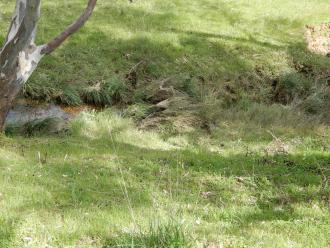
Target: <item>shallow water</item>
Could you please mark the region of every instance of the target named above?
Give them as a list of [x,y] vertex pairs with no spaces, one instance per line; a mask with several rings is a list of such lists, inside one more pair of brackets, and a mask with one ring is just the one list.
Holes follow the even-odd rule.
[[66,121],[72,118],[72,114],[67,113],[59,106],[51,103],[43,104],[37,104],[32,102],[28,102],[24,100],[21,100],[11,109],[7,117],[6,121],[6,125],[17,124],[24,124],[33,121],[38,120],[42,120],[50,118],[58,118],[62,119]]

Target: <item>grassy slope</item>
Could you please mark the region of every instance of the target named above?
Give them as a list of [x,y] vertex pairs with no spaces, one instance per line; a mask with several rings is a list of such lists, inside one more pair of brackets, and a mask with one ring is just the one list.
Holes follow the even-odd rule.
[[[329,185],[329,127],[320,125],[300,125],[300,119],[286,108],[251,104],[247,109],[243,102],[238,111],[223,110],[221,121],[210,137],[191,134],[176,135],[139,132],[128,122],[112,115],[86,116],[73,127],[74,136],[29,138],[0,137],[0,247],[43,247],[49,245],[54,247],[131,246],[132,242],[146,246],[179,247],[182,234],[195,244],[222,243],[227,247],[326,247],[330,246]],[[293,64],[308,64],[315,72],[328,70],[329,61],[306,51],[303,42],[303,25],[328,21],[329,1],[308,1],[222,1],[214,0],[174,1],[140,0],[131,4],[126,1],[99,1],[95,15],[85,28],[51,56],[46,58],[26,87],[26,92],[33,96],[69,104],[81,104],[85,90],[98,83],[123,87],[124,77],[131,67],[143,59],[148,61],[148,65],[140,74],[140,83],[172,77],[179,83],[188,80],[190,86],[198,83],[198,78],[202,77],[211,84],[210,89],[219,89],[225,83],[245,82],[242,77],[255,86],[249,93],[259,98],[268,95],[267,79],[287,77],[300,78],[300,73]],[[43,43],[56,34],[80,12],[83,0],[61,1],[44,1],[39,40]],[[291,146],[290,154],[266,158],[263,150],[272,139],[266,130],[271,130]],[[0,28],[2,40],[12,9],[12,2],[0,0]],[[147,227],[154,222],[161,222],[161,229]],[[307,78],[309,83],[316,78]],[[176,226],[181,230],[176,235]]]
[[[330,137],[327,128],[313,136],[282,138],[290,148],[289,155],[266,156],[264,150],[272,139],[270,135],[256,137],[254,141],[227,138],[215,139],[190,134],[164,138],[158,133],[137,131],[132,123],[106,111],[100,114],[85,114],[73,124],[73,136],[30,138],[1,138],[0,161],[0,247],[21,247],[25,244],[31,247],[101,247],[188,247],[188,241],[182,241],[183,237],[191,242],[192,247],[222,243],[226,247],[329,247],[330,205],[329,170],[330,159],[329,147]],[[161,225],[160,231],[156,228],[148,230],[151,223]]]
[[[225,82],[232,84],[246,82],[253,85],[249,94],[255,94],[256,99],[267,99],[269,92],[269,80],[299,74],[293,64],[306,64],[318,73],[330,66],[328,61],[305,51],[303,29],[306,24],[315,24],[327,21],[330,8],[328,0],[300,1],[262,1],[258,0],[248,1],[220,1],[216,0],[190,1],[188,5],[184,0],[167,1],[153,0],[141,0],[130,3],[126,0],[115,1],[100,1],[92,19],[83,30],[76,35],[52,56],[45,59],[26,87],[26,93],[33,97],[74,105],[86,101],[94,101],[83,96],[85,92],[89,92],[92,86],[100,84],[109,95],[115,90],[110,85],[116,84],[123,88],[125,75],[138,61],[147,60],[147,66],[139,73],[142,92],[145,88],[143,83],[171,77],[180,84],[187,79],[194,87],[201,77],[218,90]],[[63,1],[44,1],[39,36],[39,42],[45,42],[62,30],[66,25],[70,23],[81,10],[84,0]],[[12,5],[2,0],[0,6],[3,20],[0,25],[2,40],[11,15]],[[135,92],[137,99],[143,93]],[[112,102],[104,100],[103,104]]]

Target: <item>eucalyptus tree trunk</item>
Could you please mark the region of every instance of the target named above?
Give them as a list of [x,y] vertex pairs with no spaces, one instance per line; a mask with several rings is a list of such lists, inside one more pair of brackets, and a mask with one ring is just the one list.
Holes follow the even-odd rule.
[[13,102],[21,90],[23,86],[36,68],[42,57],[52,52],[57,48],[71,35],[81,28],[91,15],[95,7],[97,0],[89,0],[87,7],[80,17],[60,34],[52,40],[46,44],[40,45],[35,45],[35,40],[37,32],[37,25],[40,15],[40,10],[41,0],[16,0],[16,6],[3,47],[0,50],[0,131],[3,131],[7,114],[12,106]]

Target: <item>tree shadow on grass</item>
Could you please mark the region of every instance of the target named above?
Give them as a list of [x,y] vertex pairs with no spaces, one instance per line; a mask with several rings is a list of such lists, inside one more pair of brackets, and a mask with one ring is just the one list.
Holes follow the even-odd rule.
[[[190,36],[180,38],[180,44],[176,46],[172,42],[165,40],[153,40],[143,35],[126,40],[111,38],[103,32],[97,32],[89,30],[77,36],[57,51],[55,56],[45,57],[40,66],[30,80],[25,88],[25,96],[72,105],[80,104],[86,99],[82,97],[92,87],[99,83],[103,86],[111,83],[117,77],[127,87],[131,87],[125,77],[133,67],[141,61],[145,61],[145,65],[138,73],[138,88],[151,82],[170,77],[181,86],[188,77],[192,80],[201,76],[208,80],[215,79],[215,84],[230,75],[245,71],[253,70],[253,66],[236,52],[233,53],[220,43],[209,41],[202,37]],[[105,45],[100,47],[100,41]],[[134,93],[129,99],[134,99]]]
[[[175,195],[174,200],[177,204],[184,206],[198,202],[200,207],[207,206],[217,210],[211,211],[210,215],[197,211],[205,222],[214,222],[221,221],[231,223],[228,229],[238,233],[244,229],[259,226],[260,223],[278,221],[292,222],[306,218],[305,214],[297,211],[297,206],[312,208],[316,204],[325,209],[330,208],[330,188],[328,184],[330,173],[329,169],[330,157],[329,153],[310,155],[288,155],[266,156],[255,154],[249,155],[243,154],[223,155],[205,151],[200,152],[184,151],[165,151],[141,149],[127,144],[121,144],[119,150],[139,150],[132,153],[142,154],[144,160],[148,159],[162,168],[172,170],[169,177],[179,181],[182,185],[172,189],[168,183],[161,184],[160,189],[171,189],[171,193]],[[243,188],[248,192],[253,203],[239,200],[232,200],[247,197],[241,194]],[[227,209],[235,206],[242,206],[241,211],[233,213],[222,213]],[[245,211],[245,207],[251,207],[252,211]],[[208,179],[211,175],[214,179]]]
[[[194,204],[198,202],[201,206],[208,205],[213,207],[214,211],[221,210],[214,221],[227,221],[231,223],[232,231],[247,227],[250,223],[257,225],[259,222],[277,220],[291,221],[303,217],[296,213],[293,206],[297,204],[311,204],[315,202],[329,204],[329,188],[325,184],[329,177],[330,156],[326,154],[322,155],[284,155],[273,157],[266,157],[255,154],[251,155],[241,154],[223,155],[206,151],[148,149],[129,144],[103,139],[86,139],[85,143],[80,142],[73,137],[70,141],[53,140],[52,145],[45,144],[42,149],[38,143],[28,145],[28,153],[21,157],[22,161],[20,166],[11,172],[6,172],[6,176],[11,178],[9,188],[13,197],[20,192],[25,195],[19,205],[14,207],[17,211],[16,219],[22,218],[31,211],[44,211],[65,216],[69,213],[76,212],[85,212],[96,213],[100,211],[110,212],[119,210],[128,213],[131,206],[134,210],[153,208],[153,194],[160,194],[165,200],[177,205],[182,205],[183,211],[186,204]],[[241,194],[235,188],[243,188],[256,200],[254,204],[254,213],[248,214],[243,212],[237,216],[219,214],[225,209],[236,204],[244,206],[244,202],[232,200],[232,196]],[[11,234],[15,232],[15,226],[9,225],[9,219],[4,222]],[[202,192],[211,192],[211,197],[203,197]],[[41,164],[36,156],[39,150],[41,154]],[[8,160],[2,160],[1,165],[8,165]],[[171,196],[164,194],[164,190],[171,191]],[[3,241],[10,242],[9,234]],[[8,150],[21,149],[16,147]],[[46,159],[45,151],[49,152]]]
[[[150,194],[156,181],[161,181],[161,189],[167,189],[172,181],[159,179],[159,170],[164,167],[174,176],[178,167],[184,165],[184,171],[196,175],[185,182],[183,189],[174,189],[178,197],[174,200],[180,203],[190,203],[195,201],[188,194],[201,198],[201,202],[220,208],[232,204],[229,196],[223,195],[224,190],[218,182],[203,184],[201,190],[215,192],[215,196],[203,200],[199,193],[200,179],[212,175],[220,175],[226,178],[237,180],[237,184],[243,184],[257,198],[256,205],[260,212],[248,215],[243,213],[240,217],[241,227],[251,223],[274,220],[290,220],[301,217],[295,214],[292,205],[317,201],[329,204],[329,188],[323,188],[325,179],[318,167],[327,168],[330,163],[328,155],[309,156],[295,155],[266,158],[258,155],[248,156],[241,154],[226,156],[208,152],[174,151],[153,150],[122,143],[116,144],[119,154],[110,146],[105,149],[98,144],[99,140],[93,141],[87,140],[85,146],[76,151],[75,157],[83,156],[84,151],[100,147],[99,154],[80,159],[63,162],[65,154],[64,149],[61,159],[57,154],[52,155],[39,167],[36,158],[37,150],[27,158],[27,166],[22,169],[27,175],[26,179],[14,179],[13,184],[17,187],[32,187],[33,196],[32,200],[27,196],[17,210],[29,212],[33,209],[64,213],[73,209],[82,210],[93,210],[96,205],[99,209],[126,208],[127,204],[119,170],[112,167],[111,163],[118,163],[124,167],[131,167],[130,171],[125,169],[124,177],[131,179],[127,187],[133,207],[147,207],[152,205]],[[150,23],[154,23],[161,32],[170,32],[182,34],[178,39],[178,44],[165,40],[156,40],[145,34],[129,39],[114,38],[109,34],[88,27],[68,43],[53,57],[48,57],[43,63],[31,83],[48,83],[54,88],[66,88],[68,84],[75,85],[78,97],[82,87],[94,84],[118,73],[126,74],[133,65],[142,60],[150,61],[145,72],[154,79],[180,74],[207,75],[216,74],[220,78],[227,74],[254,70],[253,58],[248,59],[241,56],[240,52],[235,52],[227,44],[215,42],[209,38],[215,38],[244,44],[239,46],[248,54],[254,54],[255,50],[246,45],[253,45],[272,50],[282,49],[283,46],[261,41],[253,37],[247,39],[202,32],[180,30],[167,27],[168,22],[174,19],[173,15],[153,16],[147,13]],[[305,53],[319,61],[319,58],[289,42],[289,57],[301,61]],[[10,242],[15,226],[6,220],[4,224],[10,230],[4,232],[6,242]],[[149,24],[134,23],[126,26],[141,31],[151,31]],[[258,194],[259,190],[267,190],[269,187],[274,194],[264,198]],[[112,159],[109,153],[120,156],[117,162],[108,162]],[[128,10],[133,17],[129,22],[137,16],[146,15]],[[66,148],[71,148],[78,144],[68,143]],[[317,190],[308,191],[309,186],[314,186]],[[144,189],[146,184],[150,186],[149,190]],[[302,51],[303,54],[297,55],[296,51]],[[269,25],[275,25],[273,20]],[[148,172],[150,176],[143,176]],[[278,211],[281,206],[284,210]],[[47,197],[47,192],[52,194]],[[45,100],[49,96],[44,95]]]
[[[224,1],[213,3],[207,1],[202,4],[197,13],[212,12],[227,25],[238,28],[242,35],[235,36],[207,31],[189,30],[189,26],[185,27],[187,20],[173,11],[169,11],[165,5],[159,5],[159,11],[149,11],[137,8],[134,4],[130,5],[119,3],[102,3],[102,8],[98,8],[87,26],[73,37],[59,50],[51,57],[46,57],[28,84],[26,95],[49,101],[55,101],[66,104],[75,105],[82,103],[81,95],[83,90],[100,82],[111,81],[112,77],[119,74],[122,80],[132,67],[142,60],[148,61],[148,65],[144,75],[140,76],[140,81],[155,80],[172,77],[182,80],[187,77],[208,79],[217,85],[227,81],[239,81],[238,76],[246,77],[245,73],[253,76],[249,80],[252,86],[264,82],[263,86],[270,87],[272,79],[272,66],[261,64],[256,59],[260,54],[264,55],[282,50],[290,46],[294,46],[297,39],[297,32],[289,32],[302,27],[304,23],[298,18],[294,19],[265,17],[257,22],[264,22],[263,34],[258,35],[250,30],[242,30],[237,24],[248,20],[241,12],[233,7],[234,3],[228,3]],[[45,42],[63,29],[67,22],[71,21],[81,10],[81,4],[59,1],[56,10],[62,8],[58,15],[54,15],[54,4],[46,2],[43,7],[44,17],[41,21],[40,30],[40,43]],[[127,39],[115,37],[119,28],[133,34],[127,35]],[[176,3],[170,8],[190,11],[188,7]],[[265,75],[259,78],[256,67],[265,68]],[[289,51],[289,57],[294,59],[295,55]],[[209,17],[211,24],[213,16]],[[154,31],[158,35],[151,35]],[[280,42],[273,42],[276,38]]]
[[[278,67],[281,63],[286,67],[291,68],[294,74],[300,73],[290,61],[302,60],[296,51],[303,53],[307,52],[310,64],[322,58],[312,54],[296,43],[302,36],[297,37],[297,33],[291,34],[287,31],[304,25],[298,20],[293,21],[281,18],[265,20],[265,29],[272,32],[258,35],[242,29],[240,36],[192,30],[178,25],[182,20],[173,14],[165,13],[150,13],[134,8],[129,8],[123,12],[112,6],[102,9],[98,9],[95,18],[91,20],[91,26],[87,26],[73,37],[59,50],[52,56],[45,58],[38,69],[29,82],[25,91],[27,96],[72,105],[78,105],[87,100],[82,97],[90,87],[103,83],[110,82],[116,77],[126,84],[125,75],[137,64],[142,61],[147,61],[142,72],[138,71],[138,82],[142,85],[169,77],[181,83],[188,79],[195,83],[202,79],[217,87],[229,82],[239,88],[237,92],[246,91],[259,101],[269,102],[268,96],[272,94],[272,84],[277,78],[285,77]],[[133,32],[131,36],[121,35],[121,31],[111,29],[112,25],[117,28]],[[287,61],[284,55],[272,59],[271,54],[278,54],[281,50],[287,53]],[[131,100],[136,96],[129,92]],[[109,30],[105,29],[108,20]],[[158,35],[151,35],[154,31]],[[105,15],[110,17],[102,19]]]

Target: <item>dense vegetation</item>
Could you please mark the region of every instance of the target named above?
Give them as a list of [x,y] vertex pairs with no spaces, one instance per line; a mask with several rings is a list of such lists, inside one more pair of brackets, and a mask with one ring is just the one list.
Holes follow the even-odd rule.
[[[272,1],[262,2],[258,0],[250,1],[193,1],[189,4],[181,0],[169,1],[135,1],[117,0],[100,2],[93,18],[85,29],[68,42],[64,48],[45,60],[25,89],[25,95],[31,98],[56,102],[68,105],[77,105],[87,103],[105,106],[118,102],[128,104],[143,102],[149,103],[147,89],[165,79],[170,79],[170,84],[179,90],[184,92],[203,105],[203,101],[212,97],[222,106],[234,105],[239,101],[250,101],[268,104],[275,103],[299,105],[302,109],[310,113],[319,112],[328,107],[329,97],[328,81],[330,64],[329,59],[313,54],[307,50],[304,38],[304,27],[308,24],[316,24],[328,21],[329,4],[327,0],[307,1]],[[74,19],[84,5],[82,0],[65,1],[61,0],[56,2],[44,1],[43,5],[39,40],[45,42],[55,35]],[[0,1],[2,15],[1,30],[5,30],[10,18],[14,3]],[[145,62],[134,73],[134,78],[129,74],[132,68],[141,61]]]
[[[87,25],[60,49],[46,58],[23,90],[27,98],[70,106],[86,104],[109,109],[83,112],[71,123],[66,133],[47,135],[29,133],[28,137],[12,134],[0,137],[0,247],[218,247],[221,243],[225,247],[330,247],[330,127],[330,58],[309,51],[304,37],[305,25],[316,25],[329,21],[330,4],[328,0],[252,1],[193,0],[189,2],[182,0],[163,1],[159,0],[100,1],[93,17]],[[84,0],[44,0],[38,40],[44,42],[58,33],[80,13]],[[0,0],[0,42],[3,40],[12,12],[14,1]],[[155,110],[157,89],[164,84],[173,90],[169,107],[164,111]]]

